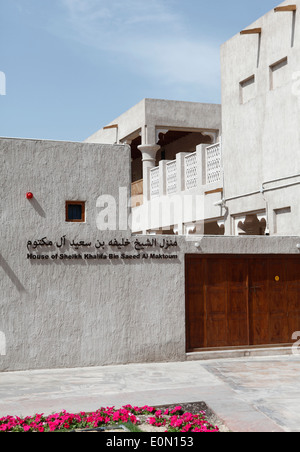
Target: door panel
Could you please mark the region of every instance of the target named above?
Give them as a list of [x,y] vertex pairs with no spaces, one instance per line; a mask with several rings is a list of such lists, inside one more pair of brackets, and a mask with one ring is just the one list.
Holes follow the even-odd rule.
[[228,332],[227,337],[228,346],[234,346],[249,345],[248,312],[248,265],[245,265],[244,259],[235,259],[232,261],[228,261],[226,265],[228,278],[228,298],[227,321]]
[[222,259],[205,261],[206,271],[206,288],[205,299],[206,311],[207,333],[207,342],[206,347],[225,347],[227,343],[227,270],[226,261]]
[[288,332],[289,342],[291,342],[293,333],[299,331],[300,331],[300,258],[293,258],[288,260],[287,265],[287,276],[286,274],[287,286],[286,290],[287,292],[287,305],[288,315],[287,319],[288,325]]
[[269,338],[269,304],[268,299],[265,298],[265,291],[268,284],[268,278],[266,270],[268,263],[267,259],[259,259],[261,260],[254,259],[250,259],[249,264],[249,318],[250,340],[250,345],[261,345],[268,344]]
[[197,348],[205,348],[205,343],[204,339],[205,331],[205,319],[204,300],[205,264],[204,260],[191,257],[186,257],[186,296],[187,300],[186,305],[186,321],[188,326],[186,335],[187,349],[190,350]]
[[288,334],[287,307],[288,303],[287,298],[286,285],[286,261],[282,259],[273,259],[268,261],[268,287],[264,297],[269,299],[269,344],[280,344],[289,342]]

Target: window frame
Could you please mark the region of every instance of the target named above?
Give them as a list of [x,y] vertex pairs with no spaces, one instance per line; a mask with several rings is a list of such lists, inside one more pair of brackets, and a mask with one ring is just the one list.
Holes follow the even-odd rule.
[[[86,202],[84,201],[66,201],[65,206],[65,221],[68,223],[85,223],[86,215],[85,210]],[[68,209],[70,205],[80,205],[82,210],[82,215],[81,219],[69,219],[69,214]]]

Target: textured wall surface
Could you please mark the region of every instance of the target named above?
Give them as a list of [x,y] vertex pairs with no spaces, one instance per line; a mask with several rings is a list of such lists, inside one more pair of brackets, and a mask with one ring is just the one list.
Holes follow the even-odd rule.
[[[108,246],[110,240],[119,240],[123,237],[131,239],[129,231],[117,232],[98,231],[96,219],[101,209],[97,204],[98,196],[109,195],[119,203],[119,188],[129,190],[130,170],[129,148],[123,146],[0,139],[1,178],[1,237],[0,260],[1,287],[0,302],[0,331],[6,335],[6,355],[0,357],[0,370],[8,370],[61,367],[87,366],[138,361],[173,359],[184,356],[184,292],[181,260],[164,264],[159,260],[140,261],[132,259],[59,259],[60,254],[72,255],[121,254],[121,250]],[[66,200],[86,200],[86,223],[65,223],[65,204]],[[126,247],[126,253],[133,256],[139,255],[133,244]],[[76,249],[73,245],[80,242],[91,243],[89,247]],[[53,242],[52,246],[35,246],[43,237],[45,243]],[[103,250],[95,248],[98,240],[106,245]],[[58,247],[64,235],[67,242],[63,248]],[[30,191],[35,197],[28,201],[25,194]],[[42,259],[28,258],[28,255],[49,257]],[[28,240],[32,242],[32,246],[27,247]]]
[[[144,99],[110,123],[110,125],[118,125],[118,138],[122,140],[141,129],[143,143],[153,144],[157,142],[155,129],[161,127],[171,128],[204,129],[219,131],[221,128],[221,106],[218,104],[204,104],[193,102],[174,101],[155,99]],[[98,143],[114,143],[116,138],[116,131],[109,129],[107,130],[101,129],[88,138],[85,142]],[[147,126],[147,132],[144,130]]]
[[[299,253],[296,246],[299,241],[297,237],[278,238],[268,237],[196,237],[190,240],[180,237],[160,236],[155,245],[151,236],[131,237],[130,231],[98,231],[96,224],[97,210],[96,206],[99,195],[110,194],[118,201],[120,187],[128,187],[130,177],[129,148],[121,146],[0,139],[1,180],[0,319],[1,342],[0,371],[46,368],[78,367],[137,362],[185,360],[185,254],[276,253]],[[86,200],[86,222],[81,224],[65,223],[65,200]],[[117,255],[119,259],[85,259],[84,255]],[[83,259],[51,259],[57,255],[82,255]],[[28,259],[28,255],[48,256],[48,259]],[[35,195],[31,201],[25,198],[29,190]],[[67,236],[65,245],[59,249],[63,236]],[[122,259],[122,254],[141,258]],[[43,237],[48,246],[37,245]],[[90,247],[78,246],[82,241]],[[159,256],[178,256],[172,259]],[[98,249],[99,243],[105,247]]]

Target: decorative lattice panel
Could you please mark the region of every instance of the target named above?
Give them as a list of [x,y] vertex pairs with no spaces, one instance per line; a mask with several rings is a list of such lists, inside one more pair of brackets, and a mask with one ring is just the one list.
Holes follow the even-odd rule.
[[189,190],[193,188],[197,187],[197,153],[195,152],[185,157],[185,186],[186,190]]
[[166,164],[166,190],[168,195],[173,194],[177,192],[177,161],[175,160]]
[[150,170],[150,194],[151,198],[159,197],[159,167],[157,167]]
[[220,143],[217,143],[217,144],[207,147],[206,152],[206,183],[208,184],[220,181],[221,177],[221,147]]

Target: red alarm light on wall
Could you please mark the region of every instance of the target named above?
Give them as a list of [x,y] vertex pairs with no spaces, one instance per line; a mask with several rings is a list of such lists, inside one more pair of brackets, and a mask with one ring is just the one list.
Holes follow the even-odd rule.
[[29,191],[26,195],[26,198],[29,200],[33,199],[33,194],[30,192]]

